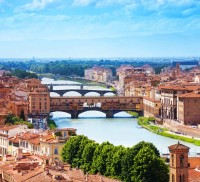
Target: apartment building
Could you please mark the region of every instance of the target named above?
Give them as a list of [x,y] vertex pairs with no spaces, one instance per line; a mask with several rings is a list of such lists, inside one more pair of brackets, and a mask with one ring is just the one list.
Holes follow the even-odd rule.
[[169,85],[165,86],[161,86],[159,87],[161,91],[161,117],[164,119],[177,119],[177,114],[179,111],[177,113],[177,99],[179,95],[189,93],[200,88],[200,86],[196,85]]
[[50,94],[47,87],[45,86],[41,86],[37,88],[33,88],[32,92],[31,90],[28,97],[29,107],[29,113],[31,113],[33,115],[48,115],[50,111]]
[[9,138],[13,137],[22,132],[26,130],[27,129],[27,125],[12,125],[10,126],[4,126],[0,127],[0,155],[3,156],[7,154],[8,154]]
[[200,123],[200,114],[199,110],[200,106],[200,90],[195,90],[195,91],[188,93],[182,94],[178,96],[177,107],[177,117],[178,121],[185,125],[199,125]]
[[93,80],[99,82],[106,82],[112,80],[113,75],[112,74],[112,70],[107,68],[99,67],[95,67],[87,69],[85,71],[85,78],[89,80]]

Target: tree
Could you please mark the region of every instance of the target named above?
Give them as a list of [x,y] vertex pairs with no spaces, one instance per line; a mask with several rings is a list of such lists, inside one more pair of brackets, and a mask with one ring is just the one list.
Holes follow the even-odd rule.
[[133,170],[132,167],[133,169],[134,159],[135,157],[141,149],[145,147],[149,147],[150,149],[154,151],[155,155],[158,157],[160,157],[159,151],[157,149],[152,143],[142,141],[140,142],[134,146],[130,148],[127,148],[127,150],[125,154],[122,159],[122,173],[121,175],[123,180],[127,182],[131,182],[132,181],[131,176],[132,178],[131,171]]
[[169,180],[169,173],[167,165],[165,164],[163,160],[158,157],[152,149],[148,146],[146,146],[141,149],[135,157],[134,160],[134,164],[131,173],[131,177],[132,175],[131,181],[136,182],[153,182],[151,181],[158,182],[168,182]]
[[62,150],[61,157],[62,155],[62,160],[65,162],[67,162],[73,166],[71,167],[80,167],[80,166],[82,163],[82,158],[81,160],[82,154],[82,153],[86,144],[89,143],[90,140],[86,137],[82,135],[80,135],[78,136],[72,137],[67,141]]
[[111,163],[114,149],[114,145],[113,145],[108,142],[103,142],[102,144],[97,147],[94,153],[93,161],[92,166],[91,172],[94,173],[100,172],[102,174],[108,176],[110,175],[111,167]]
[[93,160],[94,153],[96,149],[98,146],[98,144],[92,141],[93,142],[90,142],[85,146],[83,151],[82,154],[82,165],[80,167],[85,173],[90,171],[91,169],[92,164]]
[[57,136],[62,137],[62,133],[60,131],[56,131],[58,132],[55,132],[55,136]]
[[119,179],[122,179],[122,159],[125,154],[126,154],[127,150],[126,148],[122,146],[117,146],[119,147],[115,147],[114,155],[113,156],[111,166],[111,176],[115,177]]

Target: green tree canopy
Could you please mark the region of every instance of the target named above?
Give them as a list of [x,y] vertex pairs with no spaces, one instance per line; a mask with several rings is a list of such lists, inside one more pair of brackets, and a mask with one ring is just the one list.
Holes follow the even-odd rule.
[[[77,167],[81,169],[86,173],[89,172],[94,174],[99,173],[103,175],[108,176],[119,179],[126,182],[152,182],[152,181],[159,182],[167,182],[169,177],[168,174],[168,168],[164,162],[160,157],[158,151],[154,145],[148,142],[143,141],[134,146],[130,148],[126,148],[122,146],[118,146],[116,147],[108,142],[104,142],[100,145],[82,135],[77,136],[72,136],[66,143],[63,148],[62,153],[62,160],[69,163],[73,167]],[[157,178],[156,181],[154,178]]]
[[134,164],[131,173],[131,177],[132,175],[131,181],[136,182],[167,182],[169,181],[168,168],[162,159],[159,158],[152,149],[148,146],[146,146],[141,149],[135,157],[134,160]]

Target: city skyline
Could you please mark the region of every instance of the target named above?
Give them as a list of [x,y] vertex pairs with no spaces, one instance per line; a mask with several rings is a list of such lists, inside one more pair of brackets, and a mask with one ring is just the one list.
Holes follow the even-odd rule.
[[24,0],[18,1],[4,0],[0,0],[0,10],[1,14],[0,21],[0,43],[1,57],[7,58],[34,57],[84,57],[146,57],[199,56],[200,19],[198,18],[200,13],[200,2],[193,0],[181,0],[177,1],[173,0],[139,0],[135,1],[127,0],[70,0],[66,1],[62,0]]

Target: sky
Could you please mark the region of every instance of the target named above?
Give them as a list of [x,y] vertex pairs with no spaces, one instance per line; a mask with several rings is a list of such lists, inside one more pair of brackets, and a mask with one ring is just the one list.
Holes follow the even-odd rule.
[[0,58],[32,58],[33,56],[37,58],[91,58],[95,57],[99,58],[120,57],[176,57],[183,56],[187,57],[200,55],[200,0],[0,0]]

